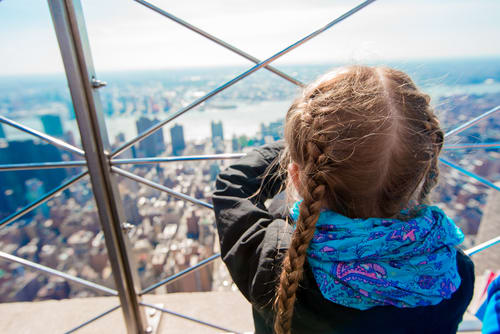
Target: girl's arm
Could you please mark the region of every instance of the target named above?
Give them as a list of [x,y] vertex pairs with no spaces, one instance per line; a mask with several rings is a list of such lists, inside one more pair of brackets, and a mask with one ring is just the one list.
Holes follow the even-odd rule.
[[279,190],[283,183],[285,176],[277,177],[278,164],[274,164],[268,175],[263,178],[269,165],[278,158],[284,146],[282,142],[278,142],[253,150],[219,175],[216,184],[216,190],[213,196],[214,209],[221,247],[221,255],[234,281],[243,294],[252,303],[263,307],[273,298],[282,259],[282,254],[288,247],[292,231],[283,218],[275,218],[269,213],[264,204],[267,199],[274,197]]

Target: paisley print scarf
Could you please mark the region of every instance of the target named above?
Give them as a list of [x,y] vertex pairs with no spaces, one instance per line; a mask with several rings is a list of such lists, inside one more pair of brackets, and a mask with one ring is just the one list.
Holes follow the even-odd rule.
[[[341,305],[362,310],[381,305],[392,305],[400,308],[436,305],[444,299],[449,299],[462,282],[457,270],[455,246],[463,241],[464,235],[449,217],[440,209],[434,206],[418,206],[416,215],[403,220],[375,218],[361,219],[352,219],[328,210],[322,211],[316,225],[316,230],[308,250],[307,259],[319,288],[325,298]],[[299,201],[289,210],[294,221],[299,218]],[[402,215],[409,215],[404,210]]]

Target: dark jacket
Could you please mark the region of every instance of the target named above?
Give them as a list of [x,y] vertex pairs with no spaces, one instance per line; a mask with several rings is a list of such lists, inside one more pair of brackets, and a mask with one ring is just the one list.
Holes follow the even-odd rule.
[[[252,305],[256,333],[272,333],[273,314],[272,306],[284,253],[288,247],[292,233],[292,229],[285,220],[283,214],[270,212],[265,205],[265,201],[276,196],[284,179],[273,177],[277,167],[273,168],[270,174],[263,179],[266,169],[271,162],[276,159],[282,149],[282,143],[276,143],[256,149],[232,165],[218,176],[213,200],[223,259],[236,285]],[[403,309],[392,306],[381,306],[362,311],[336,304],[324,298],[318,288],[312,273],[306,261],[304,277],[298,290],[291,333],[455,333],[465,311],[472,297],[474,281],[473,262],[460,250],[457,254],[457,263],[462,282],[459,288],[449,300],[443,300],[439,305]]]

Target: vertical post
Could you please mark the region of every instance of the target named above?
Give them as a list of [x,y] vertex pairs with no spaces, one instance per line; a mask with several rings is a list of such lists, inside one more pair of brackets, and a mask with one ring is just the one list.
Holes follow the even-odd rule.
[[144,333],[149,331],[144,311],[139,305],[139,299],[140,285],[134,259],[130,257],[130,243],[122,228],[124,221],[124,215],[115,177],[111,172],[109,152],[110,146],[103,116],[101,102],[97,89],[100,85],[96,79],[80,0],[48,0],[50,10],[64,65],[87,163],[101,224],[105,238],[108,254],[120,300],[128,333]]

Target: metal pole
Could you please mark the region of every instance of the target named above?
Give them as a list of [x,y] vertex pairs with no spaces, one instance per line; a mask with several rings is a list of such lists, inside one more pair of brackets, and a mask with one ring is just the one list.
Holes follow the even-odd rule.
[[199,200],[195,198],[182,193],[176,191],[170,188],[154,182],[146,179],[124,170],[113,166],[111,168],[113,172],[131,179],[149,186],[156,189],[167,193],[170,195],[179,199],[187,201],[213,210],[213,205]]
[[500,187],[496,185],[492,182],[480,176],[465,169],[458,165],[447,160],[443,158],[439,158],[439,162],[440,161],[446,165],[453,168],[457,170],[463,174],[472,178],[489,187],[494,189],[498,191],[500,191]]
[[455,135],[471,127],[476,124],[482,120],[491,116],[496,112],[500,111],[500,106],[497,106],[485,112],[469,121],[466,122],[456,128],[452,130],[447,132],[444,136],[445,138],[450,136]]
[[[173,21],[198,34],[233,52],[254,63],[257,64],[261,62],[259,59],[245,52],[222,40],[191,24],[156,6],[146,1],[140,0],[133,0],[144,6]],[[269,65],[263,67],[295,85],[303,88],[304,84],[298,80],[279,70]]]
[[141,305],[155,309],[165,313],[179,317],[210,327],[217,329],[229,334],[244,334],[240,332],[239,332],[229,329],[201,320],[176,312],[166,309],[157,305],[145,302],[141,302]]
[[28,127],[0,115],[0,122],[4,123],[24,132],[39,138],[49,143],[81,156],[84,156],[85,154],[83,150],[67,143],[57,138],[53,137],[49,135]]
[[489,148],[494,148],[492,149],[500,148],[500,143],[498,142],[494,142],[496,143],[477,143],[479,144],[471,143],[457,144],[449,145],[445,145],[442,149],[449,150],[468,149]]
[[81,285],[99,292],[116,296],[118,294],[117,291],[95,283],[76,277],[40,264],[38,264],[33,262],[13,255],[0,251],[0,258],[1,258],[18,263],[24,266],[29,267],[42,272],[52,275],[58,276],[63,278],[67,280]]
[[86,161],[64,161],[62,162],[58,162],[36,163],[10,164],[0,165],[0,172],[5,171],[33,170],[48,169],[66,168],[75,167],[86,167]]
[[141,290],[133,256],[130,250],[130,242],[121,227],[125,220],[117,185],[115,178],[110,172],[109,158],[107,154],[110,150],[110,146],[105,126],[100,99],[97,89],[95,74],[81,5],[79,0],[48,0],[50,10],[60,48],[82,142],[84,148],[93,190],[102,227],[115,283],[118,291],[128,334],[143,333],[149,330],[144,310],[139,306],[140,298],[137,294]]
[[499,243],[500,243],[500,236],[498,236],[478,245],[471,248],[465,251],[466,254],[470,256],[480,252]]
[[133,145],[147,137],[168,123],[207,100],[235,84],[263,67],[264,67],[286,54],[322,33],[374,2],[376,0],[366,0],[322,27],[299,40],[289,46],[237,76],[211,91],[202,97],[199,98],[187,106],[174,113],[173,115],[151,127],[132,139],[123,144],[112,152],[111,156],[114,157]]
[[[210,160],[214,160],[235,159],[240,158],[246,155],[246,153],[235,153],[231,154],[229,153],[227,154],[199,155],[187,156],[156,157],[148,158],[124,159],[111,159],[111,165],[133,164],[142,164],[163,163],[185,161]],[[0,169],[1,170],[2,165]]]

